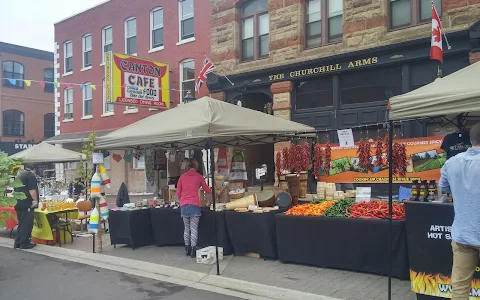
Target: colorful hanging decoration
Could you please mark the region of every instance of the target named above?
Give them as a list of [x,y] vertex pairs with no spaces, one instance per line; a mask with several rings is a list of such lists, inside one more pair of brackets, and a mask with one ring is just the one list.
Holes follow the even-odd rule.
[[100,164],[99,167],[99,175],[103,185],[105,185],[105,187],[109,189],[110,187],[110,179],[107,173],[107,171],[103,164]]
[[91,185],[91,198],[96,198],[101,197],[101,185],[102,183],[100,177],[97,172],[92,176]]
[[131,163],[132,162],[132,158],[133,158],[131,154],[125,154],[123,157],[123,158],[127,163]]
[[100,199],[99,203],[100,211],[100,216],[102,220],[107,220],[109,216],[109,211],[107,203],[105,199],[105,197],[101,196]]
[[122,156],[119,154],[114,153],[112,156],[112,157],[117,163],[121,161],[122,160]]
[[95,207],[92,212],[90,216],[89,226],[88,231],[95,234],[98,233],[99,217],[99,212],[97,208]]
[[110,152],[106,151],[103,152],[103,157],[106,158],[110,156]]

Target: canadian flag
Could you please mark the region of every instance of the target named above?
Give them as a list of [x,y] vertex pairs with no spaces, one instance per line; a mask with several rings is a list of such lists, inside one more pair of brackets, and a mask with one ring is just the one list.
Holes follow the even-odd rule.
[[432,33],[431,40],[430,59],[433,60],[437,60],[443,63],[443,59],[442,36],[442,32],[441,26],[440,19],[433,3],[432,4]]

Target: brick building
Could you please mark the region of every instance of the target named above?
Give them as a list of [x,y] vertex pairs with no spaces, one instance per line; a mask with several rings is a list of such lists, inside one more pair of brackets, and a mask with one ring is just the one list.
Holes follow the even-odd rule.
[[[274,115],[309,125],[319,129],[342,129],[360,125],[381,123],[385,120],[387,100],[392,96],[408,92],[431,82],[436,78],[438,64],[429,59],[431,35],[431,0],[254,0],[246,1],[212,0],[212,18],[211,41],[212,57],[221,75],[226,74],[234,83],[233,87],[224,77],[212,75],[208,81],[209,90],[216,98],[234,103],[241,101],[247,107],[260,110],[265,103],[273,102]],[[476,22],[480,19],[480,2],[476,0],[435,0],[451,49],[444,44],[444,61],[442,68],[444,76],[456,71],[479,59],[479,35]],[[402,131],[406,137],[414,137],[444,134],[456,128],[434,126],[414,121],[402,123]],[[323,135],[319,138],[324,142],[328,139],[335,141],[335,135]],[[353,131],[357,140],[360,136],[359,131]],[[267,160],[266,155],[253,160]]]
[[[93,130],[100,136],[161,111],[154,109],[117,105],[106,103],[102,89],[105,77],[104,62],[104,53],[110,51],[132,55],[151,60],[169,64],[170,88],[186,90],[194,90],[194,79],[203,63],[204,56],[210,54],[210,10],[208,0],[146,0],[140,1],[110,0],[55,24],[55,77],[61,84],[55,92],[56,122],[56,136],[50,141],[73,150],[79,150],[82,142]],[[121,182],[127,182],[130,192],[142,192],[146,190],[145,167],[144,157],[127,164],[124,160],[117,162],[109,158],[106,158],[105,165],[109,170],[113,179],[111,192],[116,193]],[[171,107],[178,105],[185,95],[177,91],[170,91]],[[68,172],[73,176],[76,168],[75,164],[67,164]],[[209,91],[204,87],[198,97],[204,95]],[[86,86],[91,83],[96,86],[94,90]],[[87,84],[83,90],[77,84]],[[123,156],[125,152],[113,151]]]
[[0,142],[0,150],[10,155],[21,151],[50,137],[55,135],[54,104],[54,91],[52,83],[43,85],[39,82],[52,82],[54,74],[53,67],[53,53],[41,50],[0,42],[0,63],[2,67],[2,81],[0,85],[0,104],[2,127]]

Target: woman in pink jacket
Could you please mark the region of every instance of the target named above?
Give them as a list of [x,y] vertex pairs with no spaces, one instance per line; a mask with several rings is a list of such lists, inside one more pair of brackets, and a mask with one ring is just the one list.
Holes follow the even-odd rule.
[[184,173],[179,179],[177,186],[177,197],[180,199],[181,213],[184,223],[184,236],[186,255],[190,255],[192,258],[196,257],[196,249],[198,237],[198,226],[201,214],[199,195],[199,188],[202,187],[205,192],[212,193],[211,188],[207,185],[203,176],[197,172],[198,164],[195,159],[190,159],[188,164],[189,170]]

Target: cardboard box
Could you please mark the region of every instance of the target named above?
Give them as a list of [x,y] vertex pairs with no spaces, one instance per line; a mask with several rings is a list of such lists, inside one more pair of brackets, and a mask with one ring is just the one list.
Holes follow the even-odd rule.
[[[216,262],[216,255],[215,246],[209,246],[196,251],[196,257],[197,263],[202,264],[215,264]],[[223,260],[223,247],[218,247],[218,255],[219,261]]]

